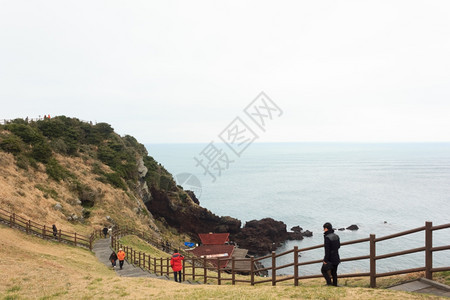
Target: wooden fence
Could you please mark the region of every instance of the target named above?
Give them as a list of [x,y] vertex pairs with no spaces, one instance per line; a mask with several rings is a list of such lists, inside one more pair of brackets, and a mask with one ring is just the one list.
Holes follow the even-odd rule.
[[112,234],[115,238],[119,238],[126,235],[135,235],[139,237],[141,239],[145,241],[156,248],[168,253],[173,253],[174,249],[178,249],[181,247],[175,247],[175,248],[167,241],[160,238],[157,238],[150,234],[140,231],[130,229],[127,227],[123,227],[115,226]]
[[95,239],[100,236],[100,232],[95,231],[89,236],[82,235],[75,232],[64,231],[60,229],[54,233],[51,226],[39,224],[31,220],[22,217],[16,214],[5,210],[0,207],[0,220],[7,225],[12,228],[16,228],[20,229],[28,234],[33,234],[41,237],[44,239],[56,241],[76,246],[87,248],[92,251],[92,246]]
[[[361,260],[369,260],[369,272],[359,273],[340,274],[338,278],[361,277],[370,277],[370,287],[376,287],[376,278],[418,272],[425,272],[425,278],[432,279],[434,272],[450,271],[450,258],[440,263],[445,267],[433,267],[433,253],[450,250],[450,245],[433,246],[433,232],[450,228],[450,223],[436,226],[432,226],[432,222],[426,222],[424,226],[406,231],[377,238],[373,233],[367,238],[340,243],[342,247],[363,243],[368,243],[368,254],[360,256],[341,258],[342,263]],[[301,266],[322,263],[322,257],[315,260],[303,262],[299,262],[299,253],[322,248],[323,244],[300,249],[296,246],[291,250],[277,254],[273,252],[269,255],[257,258],[253,257],[243,259],[229,258],[202,258],[186,256],[183,262],[183,281],[190,277],[193,281],[202,279],[205,284],[209,279],[216,280],[219,286],[225,281],[230,281],[234,285],[238,283],[247,283],[252,285],[270,282],[274,286],[279,282],[292,280],[295,286],[298,286],[300,280],[305,279],[322,277],[322,274],[308,275],[301,275]],[[29,234],[38,235],[44,239],[56,241],[87,248],[91,250],[94,240],[102,235],[100,230],[94,232],[89,236],[80,235],[75,232],[69,232],[59,229],[55,234],[50,226],[42,225],[0,208],[0,220],[12,228],[18,228]],[[171,275],[170,258],[153,257],[145,253],[137,251],[130,247],[122,245],[119,241],[120,236],[127,234],[136,234],[156,245],[161,241],[126,229],[114,229],[111,239],[111,247],[116,250],[123,248],[126,253],[127,261],[134,265],[159,275]],[[376,262],[380,260],[420,252],[425,252],[424,266],[420,267],[381,273],[376,272]],[[379,242],[413,234],[424,231],[425,241],[422,247],[379,255],[376,254],[377,244]],[[256,270],[255,263],[266,259],[271,259],[271,266]],[[277,276],[277,270],[293,268],[292,276]],[[277,266],[277,259],[292,256],[292,262],[281,266]],[[258,278],[257,273],[266,270],[271,272],[271,277],[266,279]],[[236,268],[236,262],[245,261],[250,269]],[[249,273],[248,279],[236,279],[236,274]],[[231,277],[222,277],[223,272],[231,273]],[[225,261],[227,265],[224,269],[220,267]]]
[[[341,243],[341,248],[362,243],[368,243],[368,255],[341,258],[341,263],[347,263],[352,261],[369,260],[370,272],[360,273],[339,274],[338,278],[361,277],[370,277],[370,287],[376,288],[376,278],[417,272],[425,272],[425,278],[432,279],[433,272],[450,271],[450,259],[440,262],[444,267],[433,267],[433,253],[440,251],[450,250],[450,245],[433,247],[433,232],[445,229],[450,229],[450,223],[433,227],[432,222],[426,222],[425,226],[378,238],[373,234],[366,238]],[[314,246],[300,249],[296,246],[291,250],[277,254],[273,252],[269,255],[257,258],[253,257],[243,259],[227,258],[204,258],[186,257],[183,264],[183,281],[190,277],[192,280],[203,279],[204,284],[209,279],[217,280],[217,284],[221,285],[224,281],[230,281],[233,285],[239,282],[253,285],[270,282],[274,286],[279,282],[292,280],[295,286],[298,286],[300,280],[305,279],[322,277],[322,274],[308,275],[301,275],[301,266],[322,263],[322,257],[311,261],[299,262],[299,253],[322,248],[323,244]],[[112,247],[116,250],[123,248],[130,263],[160,275],[167,275],[171,274],[169,258],[153,257],[144,253],[136,251],[130,247],[122,245],[113,234]],[[377,244],[379,242],[413,234],[420,232],[425,232],[425,245],[418,248],[378,255],[376,254]],[[376,268],[377,261],[419,252],[425,252],[424,266],[420,267],[381,273],[377,273]],[[259,270],[255,270],[255,262],[271,259],[271,266]],[[277,276],[277,270],[293,268],[292,276]],[[281,266],[277,266],[277,259],[292,256],[292,262]],[[257,273],[266,270],[271,271],[271,277],[266,279],[258,278]],[[235,266],[238,261],[246,261],[250,269],[237,269]],[[248,279],[236,279],[236,274],[249,273]],[[221,276],[224,271],[232,275],[225,278]],[[228,263],[226,268],[219,267],[224,262]]]

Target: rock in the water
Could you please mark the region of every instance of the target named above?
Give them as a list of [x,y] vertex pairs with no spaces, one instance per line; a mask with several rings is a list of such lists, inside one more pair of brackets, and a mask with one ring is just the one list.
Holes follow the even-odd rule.
[[344,229],[346,228],[340,228],[337,230],[342,231],[346,230]]
[[313,233],[311,231],[307,230],[301,234],[305,237],[312,237],[313,235]]
[[259,220],[254,220],[247,222],[240,232],[234,236],[234,241],[242,248],[248,249],[249,253],[253,253],[259,255],[264,255],[274,250],[281,245],[281,243],[288,239],[289,234],[286,229],[286,224],[280,221],[277,221],[271,218],[266,218]]
[[357,230],[360,228],[356,225],[354,224],[346,228],[348,230],[353,230],[351,231]]
[[296,232],[300,232],[304,229],[299,226],[295,226],[291,228],[291,231]]

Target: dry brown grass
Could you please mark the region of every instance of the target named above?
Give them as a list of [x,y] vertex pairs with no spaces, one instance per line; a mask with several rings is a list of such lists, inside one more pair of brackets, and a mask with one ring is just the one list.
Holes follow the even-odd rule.
[[117,277],[114,271],[98,262],[94,254],[86,250],[43,240],[0,225],[0,264],[2,279],[0,286],[0,299],[154,299],[327,299],[439,299],[436,297],[376,289],[354,288],[339,288],[323,287],[321,283],[302,283],[300,287],[288,286],[254,286],[242,285],[236,286],[224,285],[220,286],[210,285],[186,285],[164,280],[144,278],[127,278]]

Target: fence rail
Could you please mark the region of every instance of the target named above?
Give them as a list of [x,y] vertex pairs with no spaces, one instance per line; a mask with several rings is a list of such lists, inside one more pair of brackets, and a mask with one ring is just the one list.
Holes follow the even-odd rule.
[[100,232],[95,231],[89,236],[79,234],[75,232],[64,231],[60,229],[56,232],[53,232],[52,226],[43,225],[35,222],[29,219],[24,218],[17,214],[0,208],[0,220],[11,228],[16,228],[20,229],[28,234],[33,234],[42,237],[43,239],[50,240],[70,244],[76,246],[87,248],[92,251],[92,246],[95,239],[100,236]]
[[[424,226],[406,231],[378,238],[373,234],[366,238],[341,243],[341,247],[349,247],[356,244],[368,243],[368,254],[354,257],[345,257],[341,259],[342,264],[360,260],[369,260],[370,268],[369,272],[352,273],[339,275],[340,278],[359,277],[370,277],[370,287],[376,288],[376,278],[418,272],[425,272],[425,277],[431,280],[434,272],[450,271],[450,260],[440,262],[448,265],[437,268],[433,267],[433,253],[440,251],[450,251],[450,245],[433,247],[433,232],[450,228],[450,223],[434,226],[430,222],[426,222]],[[183,262],[183,279],[201,280],[205,283],[209,280],[215,280],[219,286],[225,281],[231,281],[232,286],[238,283],[245,283],[253,285],[270,282],[274,286],[280,282],[292,280],[294,285],[298,286],[300,279],[320,278],[323,274],[301,275],[301,266],[322,263],[322,258],[303,262],[299,262],[299,253],[323,248],[323,244],[300,249],[296,246],[291,250],[278,254],[274,252],[267,256],[256,258],[252,257],[243,259],[229,258],[209,258],[187,257]],[[169,258],[152,257],[144,253],[136,252],[131,248],[121,244],[113,234],[111,246],[115,249],[123,248],[132,264],[160,275],[170,275],[170,270]],[[376,270],[377,261],[388,258],[396,257],[419,252],[425,252],[425,261],[422,267],[379,273]],[[425,245],[421,247],[388,253],[376,256],[377,243],[380,242],[416,233],[425,232]],[[257,261],[271,258],[271,266],[257,270],[254,266]],[[293,268],[292,276],[277,276],[277,270]],[[279,258],[292,256],[292,262],[284,265],[276,265]],[[257,273],[265,270],[271,270],[271,278],[258,278]],[[248,262],[249,269],[236,268],[236,262]],[[248,273],[248,279],[236,279],[237,273]],[[231,278],[222,278],[223,271],[231,274]],[[220,268],[225,262],[228,267]]]

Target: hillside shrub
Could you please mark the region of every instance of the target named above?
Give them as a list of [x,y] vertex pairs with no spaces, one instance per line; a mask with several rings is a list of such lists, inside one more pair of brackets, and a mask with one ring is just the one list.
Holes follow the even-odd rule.
[[105,123],[96,123],[98,124],[94,125],[95,132],[103,138],[103,139],[107,139],[114,131],[114,129],[109,124]]
[[13,133],[17,136],[21,138],[25,143],[30,144],[35,144],[43,141],[44,139],[42,135],[37,129],[30,126],[31,125],[23,124],[19,124],[13,123],[5,126],[5,128]]
[[65,125],[59,118],[55,118],[51,119],[47,119],[43,120],[37,122],[37,126],[44,136],[45,136],[51,139],[62,137],[66,126]]
[[171,181],[170,177],[166,175],[162,175],[160,178],[160,183],[159,185],[160,189],[164,190],[165,191],[169,191],[171,187]]
[[108,182],[109,183],[114,187],[123,189],[125,192],[127,189],[127,187],[120,175],[116,172],[112,172],[114,173],[107,173],[104,175]]
[[28,170],[29,165],[29,161],[27,157],[23,155],[19,155],[17,156],[16,157],[16,163],[17,167],[22,168],[20,169]]
[[14,155],[16,155],[22,152],[25,147],[25,146],[22,140],[18,137],[14,135],[10,134],[4,138],[0,141],[0,149],[5,150],[3,151],[11,153]]
[[52,156],[52,152],[50,147],[48,143],[44,141],[42,141],[32,146],[31,157],[32,157],[36,160],[43,163],[48,163]]
[[68,154],[68,147],[62,138],[58,138],[51,141],[50,144],[51,149],[56,152],[65,155],[63,154]]
[[126,136],[122,139],[125,141],[125,145],[134,149],[138,152],[138,154],[142,156],[146,156],[148,154],[147,150],[144,145],[139,143],[135,138],[129,135],[124,135]]
[[53,180],[59,181],[64,180],[70,177],[74,177],[69,171],[59,164],[57,160],[53,158],[51,159],[50,159],[46,165],[46,172],[50,178],[55,179]]

